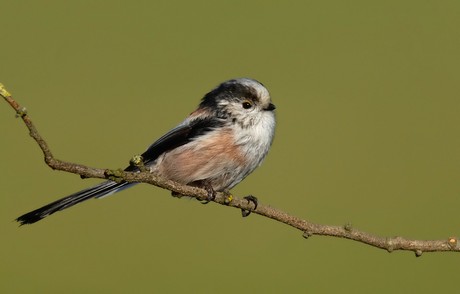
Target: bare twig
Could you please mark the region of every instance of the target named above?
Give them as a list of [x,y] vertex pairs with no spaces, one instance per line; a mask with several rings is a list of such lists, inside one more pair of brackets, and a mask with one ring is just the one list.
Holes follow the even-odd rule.
[[[396,250],[406,250],[413,251],[417,256],[421,256],[423,252],[432,252],[447,251],[460,252],[460,245],[456,237],[452,237],[442,240],[412,240],[400,237],[381,237],[355,229],[349,225],[339,226],[322,225],[309,222],[267,205],[259,204],[255,211],[253,204],[246,200],[231,196],[232,197],[230,202],[228,196],[222,193],[217,193],[214,202],[231,207],[246,210],[251,210],[255,213],[288,225],[302,231],[305,238],[315,235],[329,236],[349,239],[392,252]],[[18,104],[7,91],[1,83],[0,85],[0,94],[5,100],[16,112],[17,116],[22,119],[29,131],[31,137],[36,141],[43,153],[46,164],[53,169],[77,174],[86,178],[97,178],[106,179],[113,178],[114,171],[103,169],[93,168],[82,165],[67,162],[54,158],[46,142],[38,132],[27,113],[26,109]],[[129,182],[138,182],[151,184],[177,193],[195,198],[199,200],[206,200],[209,194],[204,189],[183,185],[157,176],[149,172],[145,171],[134,173],[135,172],[116,171],[116,176],[121,180]]]

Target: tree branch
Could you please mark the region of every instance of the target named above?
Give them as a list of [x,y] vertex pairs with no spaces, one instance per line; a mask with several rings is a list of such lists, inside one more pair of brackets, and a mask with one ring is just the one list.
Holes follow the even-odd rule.
[[[381,237],[355,229],[351,225],[335,226],[316,224],[294,216],[275,208],[261,204],[254,210],[254,205],[247,200],[231,196],[230,202],[228,195],[218,192],[214,201],[219,204],[245,210],[252,210],[252,212],[288,225],[303,232],[303,237],[308,238],[314,235],[330,236],[349,239],[392,252],[396,250],[407,250],[412,251],[419,257],[425,252],[453,251],[460,252],[460,245],[456,237],[452,237],[442,240],[413,240],[400,237]],[[146,183],[150,184],[187,196],[206,201],[208,195],[207,191],[203,189],[180,184],[160,177],[147,171],[137,172],[127,172],[120,170],[116,171],[89,167],[56,159],[52,154],[46,142],[41,136],[32,122],[25,108],[20,106],[12,97],[1,83],[0,86],[0,94],[5,100],[16,112],[16,116],[22,119],[29,131],[30,136],[36,141],[43,153],[46,164],[53,169],[77,174],[85,178],[96,178]]]

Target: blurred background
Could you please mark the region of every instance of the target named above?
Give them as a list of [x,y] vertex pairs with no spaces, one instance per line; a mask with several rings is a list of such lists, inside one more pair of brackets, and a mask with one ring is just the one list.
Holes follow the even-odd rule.
[[[152,142],[194,110],[203,95],[225,79],[248,76],[262,81],[269,89],[277,109],[278,124],[274,144],[263,166],[232,190],[236,196],[257,195],[260,201],[316,223],[341,225],[346,223],[381,236],[402,236],[421,239],[441,239],[460,235],[458,209],[460,202],[460,98],[460,1],[132,1],[2,1],[0,81],[25,107],[57,158],[101,168],[122,168]],[[388,252],[347,240],[315,236],[305,241],[297,230],[256,215],[243,219],[238,210],[211,204],[204,206],[195,201],[170,197],[170,192],[144,184],[102,200],[93,200],[54,215],[34,225],[19,227],[13,220],[20,215],[99,181],[50,170],[44,163],[40,151],[7,103],[0,104],[0,190],[0,293],[182,293],[279,293],[330,292],[415,293],[456,291],[459,253],[430,253],[418,258],[411,252]]]

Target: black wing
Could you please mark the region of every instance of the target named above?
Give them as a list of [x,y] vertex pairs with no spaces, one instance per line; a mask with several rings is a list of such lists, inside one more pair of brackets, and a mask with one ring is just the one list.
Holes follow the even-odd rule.
[[[163,153],[188,143],[195,138],[208,132],[216,128],[224,126],[224,121],[214,117],[200,117],[193,119],[187,119],[154,142],[142,155],[145,164],[153,162]],[[134,171],[138,169],[133,165],[125,169],[127,171]]]

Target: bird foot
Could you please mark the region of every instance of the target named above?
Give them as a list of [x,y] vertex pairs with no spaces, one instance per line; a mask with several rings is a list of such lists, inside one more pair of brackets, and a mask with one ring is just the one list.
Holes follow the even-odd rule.
[[243,198],[248,201],[248,204],[252,202],[254,205],[254,209],[250,210],[245,209],[241,209],[242,213],[242,216],[245,217],[249,216],[251,213],[251,212],[256,210],[258,205],[258,200],[255,196],[251,195],[249,195]]
[[216,196],[216,192],[213,188],[209,183],[204,183],[204,187],[203,187],[207,192],[207,199],[202,201],[201,200],[201,204],[207,204],[215,199]]

